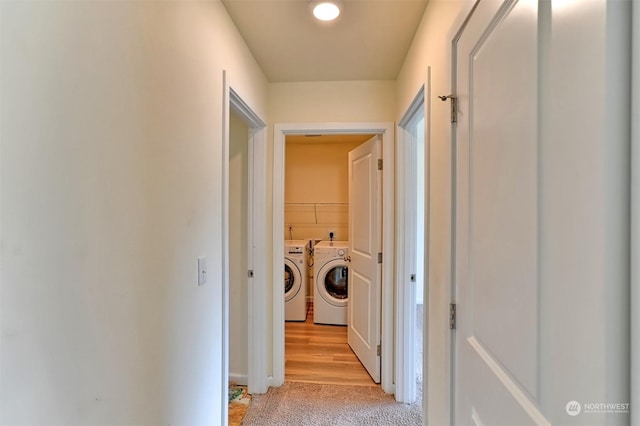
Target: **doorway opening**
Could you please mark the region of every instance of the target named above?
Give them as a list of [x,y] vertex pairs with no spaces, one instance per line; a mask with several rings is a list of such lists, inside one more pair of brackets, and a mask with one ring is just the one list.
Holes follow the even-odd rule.
[[[394,123],[315,123],[313,124],[275,124],[274,139],[273,199],[273,282],[282,283],[285,279],[281,260],[285,258],[284,241],[288,234],[288,230],[285,226],[285,153],[286,138],[290,136],[311,134],[338,135],[370,134],[380,136],[382,148],[382,156],[390,160],[394,158]],[[384,239],[382,251],[391,254],[382,261],[382,299],[381,312],[382,336],[381,349],[384,354],[386,346],[388,357],[382,357],[381,376],[382,391],[393,393],[395,389],[393,369],[393,290],[393,267],[394,237]],[[269,378],[270,385],[279,386],[285,382],[285,304],[280,285],[274,286],[272,311],[273,341],[272,346],[273,376]],[[394,236],[394,169],[392,161],[388,161],[389,165],[382,170],[382,179],[385,190],[382,201],[383,217],[382,229],[383,235]]]
[[376,135],[369,134],[308,134],[304,135],[287,135],[285,139],[285,182],[284,211],[285,233],[284,237],[285,253],[284,278],[285,313],[285,381],[329,384],[376,385],[348,343],[346,323],[349,285],[347,260],[349,233],[349,153]]
[[[397,252],[398,310],[403,313],[397,324],[398,348],[398,372],[397,399],[404,402],[413,402],[422,398],[423,374],[424,365],[425,317],[424,301],[426,274],[428,262],[427,249],[426,215],[428,200],[426,173],[428,158],[425,141],[426,137],[425,90],[422,86],[399,125],[398,160],[398,247]],[[426,87],[429,81],[428,75]]]
[[249,127],[236,111],[231,111],[229,119],[229,193],[228,197],[229,219],[228,225],[229,239],[229,257],[228,261],[229,277],[229,381],[236,384],[246,386],[248,366],[246,342],[248,341],[247,321],[248,313],[247,308],[248,290],[247,286],[248,254],[248,229],[247,204],[249,199],[248,186],[249,163],[248,158],[248,141]]
[[[264,332],[255,321],[246,321],[249,312],[254,308],[260,310],[261,305],[255,302],[256,297],[264,299],[264,292],[250,290],[249,283],[251,279],[258,288],[264,288],[268,279],[268,267],[266,261],[255,253],[264,252],[268,246],[267,239],[267,189],[264,177],[267,167],[266,125],[229,85],[226,71],[223,71],[223,104],[221,160],[221,180],[222,192],[220,201],[222,216],[220,235],[222,299],[222,377],[221,389],[229,389],[230,375],[234,382],[248,385],[249,391],[266,392],[255,378],[263,376],[266,363],[247,355],[264,345]],[[234,303],[233,308],[243,310],[247,313],[240,324],[230,324],[230,303]],[[221,399],[221,424],[228,424],[228,394],[225,390]],[[249,271],[255,271],[255,278],[250,277]],[[236,335],[230,338],[230,327]],[[235,359],[230,363],[230,353]],[[247,335],[245,339],[237,335]]]

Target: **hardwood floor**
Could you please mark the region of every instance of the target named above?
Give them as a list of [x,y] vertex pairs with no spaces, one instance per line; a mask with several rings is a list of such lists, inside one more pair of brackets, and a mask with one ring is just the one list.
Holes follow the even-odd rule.
[[321,383],[326,384],[342,384],[370,386],[375,384],[349,346],[347,342],[347,326],[321,325],[313,323],[313,311],[311,306],[308,313],[306,322],[285,322],[285,380],[293,382]]

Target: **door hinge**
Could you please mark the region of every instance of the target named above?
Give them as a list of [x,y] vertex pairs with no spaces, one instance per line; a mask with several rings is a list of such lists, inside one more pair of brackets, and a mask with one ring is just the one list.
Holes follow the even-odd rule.
[[248,270],[248,276],[249,278],[253,278],[254,276],[254,271],[252,270]]
[[451,118],[450,116],[451,123],[456,123],[457,121],[457,98],[453,95],[448,95],[446,96],[438,96],[439,99],[446,102],[447,98],[451,100]]
[[377,346],[377,356],[381,356],[381,346],[379,343]]
[[456,329],[456,306],[455,302],[450,304],[449,315],[450,329],[452,330]]
[[379,170],[383,170],[383,159],[378,159],[377,165],[378,169]]
[[382,264],[382,257],[383,259],[382,255],[383,256],[381,252],[379,252],[378,255],[378,264]]

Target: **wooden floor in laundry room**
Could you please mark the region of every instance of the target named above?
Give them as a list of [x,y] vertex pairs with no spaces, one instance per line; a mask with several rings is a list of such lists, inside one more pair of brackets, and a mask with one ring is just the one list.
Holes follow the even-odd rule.
[[303,322],[285,321],[285,381],[298,382],[371,386],[375,384],[347,343],[347,326],[317,324],[313,323],[313,305],[309,304],[307,320]]

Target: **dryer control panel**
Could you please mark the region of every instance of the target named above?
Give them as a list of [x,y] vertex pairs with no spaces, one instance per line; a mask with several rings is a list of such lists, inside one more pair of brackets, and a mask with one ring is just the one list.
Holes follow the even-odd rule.
[[287,254],[300,254],[300,255],[304,254],[304,248],[300,246],[289,246],[291,247],[287,247]]

